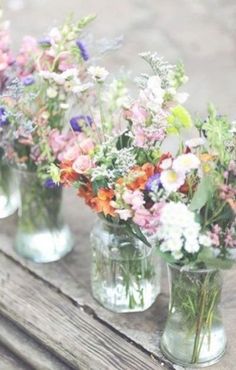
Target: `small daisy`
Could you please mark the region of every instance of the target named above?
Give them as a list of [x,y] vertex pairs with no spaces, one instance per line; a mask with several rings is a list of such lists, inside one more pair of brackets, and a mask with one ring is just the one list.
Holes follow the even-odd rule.
[[167,192],[174,192],[178,190],[185,182],[185,174],[182,172],[176,172],[175,170],[171,169],[167,170],[165,170],[161,172],[160,179],[162,185]]
[[191,153],[186,153],[188,154],[183,154],[177,157],[173,162],[173,169],[178,172],[182,172],[186,173],[194,169],[198,169],[200,165],[200,161],[197,156]]

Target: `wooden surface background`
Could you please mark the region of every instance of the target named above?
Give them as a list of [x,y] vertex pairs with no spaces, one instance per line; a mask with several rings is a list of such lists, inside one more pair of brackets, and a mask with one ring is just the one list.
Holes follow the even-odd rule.
[[[106,310],[97,303],[91,296],[90,283],[90,265],[89,232],[94,221],[95,217],[72,192],[67,191],[65,195],[65,216],[76,238],[76,246],[72,253],[59,262],[43,265],[32,263],[17,256],[12,248],[17,219],[16,215],[0,221],[0,360],[0,370],[21,369],[56,370],[72,369],[105,370],[126,370],[183,369],[166,360],[159,351],[159,341],[167,313],[168,297],[168,290],[164,265],[163,268],[162,292],[153,306],[144,313],[126,314],[116,314]],[[222,305],[228,340],[228,345],[226,355],[219,364],[213,365],[212,370],[236,370],[236,271],[234,269],[225,273],[225,279]]]

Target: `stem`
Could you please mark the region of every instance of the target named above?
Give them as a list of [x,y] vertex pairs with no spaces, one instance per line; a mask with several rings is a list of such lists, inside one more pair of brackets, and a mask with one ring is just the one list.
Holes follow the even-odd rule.
[[204,323],[203,324],[205,310],[206,308],[206,294],[207,292],[206,287],[208,279],[208,276],[206,276],[205,280],[201,288],[200,297],[200,301],[199,314],[197,318],[196,329],[196,331],[194,343],[193,353],[191,361],[193,364],[198,362],[201,349],[202,345],[202,343],[200,343],[201,335]]

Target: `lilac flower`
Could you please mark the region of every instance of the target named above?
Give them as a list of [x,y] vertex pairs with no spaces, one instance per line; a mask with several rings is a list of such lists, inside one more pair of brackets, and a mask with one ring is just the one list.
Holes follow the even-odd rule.
[[86,48],[84,44],[81,40],[77,39],[79,40],[76,40],[76,44],[80,50],[81,56],[85,62],[86,61],[90,58],[89,57],[88,50]]
[[2,107],[0,107],[0,127],[3,127],[9,124],[9,121],[7,117],[5,109]]
[[85,115],[77,115],[79,116],[72,117],[70,120],[70,124],[73,130],[73,131],[78,132],[82,132],[82,125],[80,125],[79,123],[81,120],[83,125],[84,122],[87,126],[91,126],[93,122],[91,116]]
[[48,178],[44,183],[44,187],[48,189],[53,189],[61,187],[59,186],[61,185],[56,183],[50,178]]
[[158,189],[160,186],[161,188],[160,174],[159,173],[155,174],[149,178],[146,184],[145,190],[146,190],[150,192],[150,191],[154,191],[155,187],[156,188]]
[[31,75],[29,75],[27,76],[22,79],[22,83],[26,86],[29,86],[35,83],[35,80],[33,76]]
[[38,44],[43,47],[50,47],[52,45],[51,40],[52,39],[48,36],[46,36],[38,40]]

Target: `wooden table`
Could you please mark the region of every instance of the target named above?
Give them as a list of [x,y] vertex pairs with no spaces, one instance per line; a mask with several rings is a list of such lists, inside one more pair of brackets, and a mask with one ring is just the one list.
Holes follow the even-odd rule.
[[[159,349],[159,341],[166,317],[168,298],[166,277],[164,273],[162,293],[152,307],[144,313],[130,314],[116,314],[104,309],[92,298],[89,279],[90,261],[90,254],[88,237],[94,217],[86,207],[70,191],[65,194],[65,214],[77,239],[74,251],[59,262],[45,265],[35,264],[25,260],[16,255],[12,248],[12,244],[17,220],[16,215],[0,222],[0,370],[23,369],[54,370],[78,369],[101,370],[138,370],[183,369],[164,359]],[[223,299],[223,307],[224,319],[229,342],[226,355],[220,363],[210,368],[216,370],[236,370],[236,270],[231,270],[225,274],[225,279]]]

